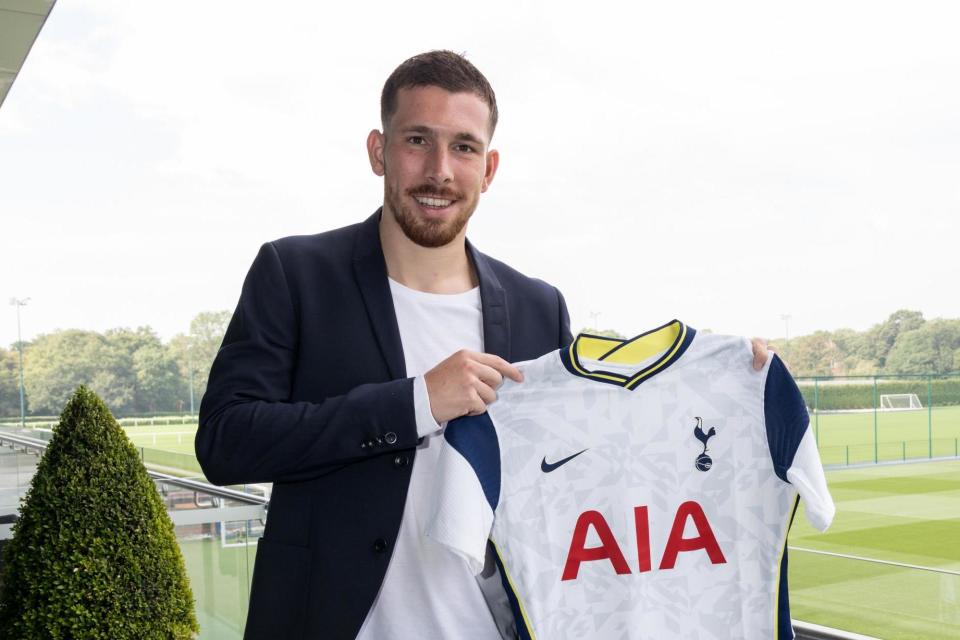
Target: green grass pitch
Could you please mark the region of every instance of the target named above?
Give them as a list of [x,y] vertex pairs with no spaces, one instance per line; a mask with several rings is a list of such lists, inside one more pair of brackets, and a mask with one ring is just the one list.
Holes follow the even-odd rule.
[[[821,534],[812,529],[802,515],[802,500],[788,540],[791,546],[930,567],[960,571],[960,460],[874,466],[828,472],[828,483],[837,506],[837,517],[827,533]],[[791,550],[788,557],[792,618],[885,639],[960,638],[960,577]]]
[[194,439],[198,424],[176,424],[175,425],[153,426],[126,426],[124,429],[134,446],[190,454],[194,454]]
[[[928,409],[905,411],[874,412],[811,414],[811,426],[815,429],[823,463],[828,466],[864,463],[877,461],[955,456],[960,452],[960,406],[934,407],[928,414]],[[877,438],[874,447],[874,431],[875,425]]]

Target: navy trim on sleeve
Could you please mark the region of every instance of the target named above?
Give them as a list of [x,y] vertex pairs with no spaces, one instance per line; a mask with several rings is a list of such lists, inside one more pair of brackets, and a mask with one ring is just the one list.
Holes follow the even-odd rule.
[[809,424],[809,417],[802,394],[780,358],[774,354],[768,372],[764,396],[765,425],[770,452],[776,475],[784,481],[788,481],[786,475],[793,462],[796,452]]
[[518,596],[511,585],[510,581],[501,557],[492,541],[488,539],[488,546],[492,551],[493,557],[497,565],[502,584],[507,596],[509,605],[513,614],[517,632],[518,632],[517,640],[534,640],[531,635],[522,612]]
[[475,471],[492,510],[496,510],[499,500],[501,485],[500,450],[495,428],[488,414],[484,413],[477,416],[465,416],[449,422],[444,433],[445,440],[468,461]]
[[[777,610],[778,610],[778,629],[779,633],[778,638],[781,640],[791,640],[795,637],[795,633],[792,624],[789,601],[788,586],[788,549],[785,539],[780,569]],[[790,522],[787,528],[787,533],[790,530],[799,504],[799,497],[797,497],[794,502],[793,510],[791,516]]]

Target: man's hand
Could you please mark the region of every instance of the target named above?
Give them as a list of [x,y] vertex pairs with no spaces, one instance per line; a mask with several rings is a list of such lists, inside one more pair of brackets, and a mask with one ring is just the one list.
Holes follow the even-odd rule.
[[772,352],[767,348],[767,341],[761,338],[752,338],[751,340],[753,356],[753,368],[758,371],[761,370],[766,363]]
[[496,398],[495,389],[502,383],[504,376],[520,383],[523,378],[521,372],[514,366],[498,356],[465,350],[460,350],[438,364],[424,375],[433,417],[439,423],[466,415],[478,415],[486,411],[486,405],[492,403]]

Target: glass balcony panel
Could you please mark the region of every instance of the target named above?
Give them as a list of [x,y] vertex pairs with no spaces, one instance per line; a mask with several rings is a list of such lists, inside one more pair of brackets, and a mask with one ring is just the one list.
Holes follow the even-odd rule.
[[789,558],[791,616],[795,619],[889,640],[925,638],[960,638],[960,575],[880,563],[832,555],[823,555],[791,548]]

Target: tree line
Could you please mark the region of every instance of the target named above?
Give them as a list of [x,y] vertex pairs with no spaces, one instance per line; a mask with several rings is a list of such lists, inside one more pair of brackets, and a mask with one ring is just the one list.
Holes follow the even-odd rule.
[[942,374],[960,371],[960,319],[938,319],[926,320],[920,311],[898,310],[883,321],[862,332],[846,329],[831,331],[820,331],[787,340],[771,340],[771,346],[783,356],[795,376],[883,375],[898,374]]
[[[28,415],[57,415],[78,387],[83,384],[97,393],[117,416],[121,416],[190,411],[191,378],[196,410],[205,391],[210,367],[220,345],[231,315],[228,311],[199,313],[191,322],[189,333],[176,335],[165,344],[150,327],[111,329],[103,333],[75,329],[61,330],[39,336],[23,345],[25,401]],[[18,351],[15,343],[10,349],[0,348],[0,417],[20,416]]]
[[[189,334],[179,334],[164,344],[150,327],[112,329],[102,333],[72,329],[43,334],[24,344],[24,381],[27,411],[31,415],[56,415],[81,383],[95,391],[118,416],[190,411],[191,376],[196,409],[206,388],[208,373],[232,314],[226,311],[200,313],[191,321]],[[771,341],[771,347],[783,356],[795,376],[857,375],[946,373],[960,371],[960,319],[925,319],[920,311],[900,310],[862,333],[849,329],[815,332],[809,335]],[[19,376],[17,344],[8,349],[0,348],[0,417],[19,416]],[[583,329],[588,332],[624,337],[615,331]]]
[[[769,344],[788,364],[793,376],[861,376],[907,374],[940,374],[960,372],[960,319],[941,319],[925,320],[921,311],[898,310],[883,321],[864,331],[859,332],[846,328],[833,331],[817,331],[809,335],[771,340]],[[622,339],[628,337],[613,329],[583,328],[583,332]]]

